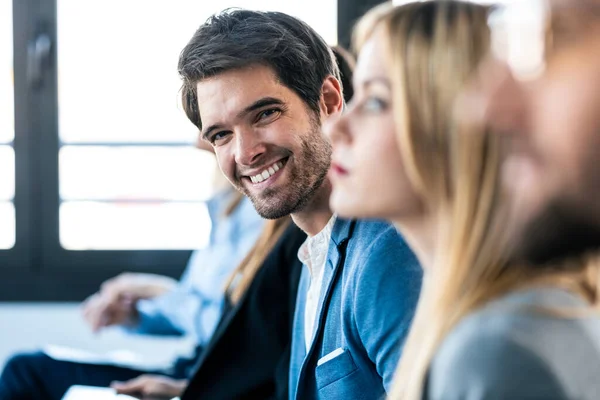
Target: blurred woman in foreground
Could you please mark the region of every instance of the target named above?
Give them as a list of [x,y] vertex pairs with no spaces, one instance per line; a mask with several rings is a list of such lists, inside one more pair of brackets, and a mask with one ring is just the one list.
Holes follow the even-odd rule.
[[459,123],[454,116],[454,102],[462,87],[489,49],[490,35],[487,23],[488,7],[465,2],[437,0],[394,7],[388,4],[378,7],[362,18],[355,33],[355,44],[360,54],[354,76],[354,97],[347,113],[328,128],[334,147],[332,170],[334,188],[331,200],[331,207],[342,217],[382,218],[393,222],[416,253],[426,273],[418,310],[399,366],[391,399],[452,399],[597,398],[600,388],[596,378],[600,373],[600,320],[595,312],[598,290],[597,268],[590,262],[578,260],[559,266],[533,267],[508,263],[507,229],[510,213],[502,200],[500,176],[500,145],[495,137],[474,132],[480,128]]

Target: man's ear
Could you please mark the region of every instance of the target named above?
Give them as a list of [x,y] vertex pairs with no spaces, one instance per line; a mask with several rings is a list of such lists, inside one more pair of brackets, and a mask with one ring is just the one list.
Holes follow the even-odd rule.
[[321,90],[321,98],[320,103],[322,115],[325,117],[331,116],[341,112],[343,108],[343,95],[340,82],[333,76],[329,75],[324,81]]

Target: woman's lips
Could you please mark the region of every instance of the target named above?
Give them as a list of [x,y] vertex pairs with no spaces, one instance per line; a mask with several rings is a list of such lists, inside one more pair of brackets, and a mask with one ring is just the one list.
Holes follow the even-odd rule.
[[347,175],[349,172],[349,171],[340,165],[336,163],[332,163],[332,169],[335,174],[343,176],[343,175]]

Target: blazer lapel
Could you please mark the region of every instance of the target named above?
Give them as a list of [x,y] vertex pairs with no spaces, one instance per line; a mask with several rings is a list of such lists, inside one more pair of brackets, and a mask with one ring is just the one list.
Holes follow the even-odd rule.
[[[290,376],[298,376],[297,387],[295,382],[290,386],[290,390],[293,390],[291,398],[303,398],[297,396],[300,394],[301,384],[308,362],[312,358],[317,346],[319,339],[323,332],[330,297],[337,281],[345,260],[347,243],[352,234],[356,222],[339,219],[334,224],[331,239],[329,245],[327,258],[319,300],[317,307],[315,330],[310,348],[303,359],[302,366],[298,374],[290,372]],[[300,353],[299,348],[305,348],[304,331],[304,312],[306,295],[310,281],[310,277],[306,268],[303,269],[301,282],[306,281],[304,286],[299,286],[298,299],[296,309],[294,325],[294,336],[293,341],[296,352]],[[293,369],[298,368],[293,365],[296,360],[298,366],[301,359],[293,359],[291,365]]]
[[306,301],[306,296],[310,282],[310,275],[306,267],[303,266],[300,279],[297,295],[292,334],[292,348],[290,358],[289,385],[290,399],[296,398],[296,392],[300,374],[303,365],[305,361],[306,353],[306,349],[304,335],[304,320]]

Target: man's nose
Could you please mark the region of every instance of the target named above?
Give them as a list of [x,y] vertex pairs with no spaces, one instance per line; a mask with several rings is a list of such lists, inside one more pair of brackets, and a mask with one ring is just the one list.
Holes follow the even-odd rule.
[[266,151],[266,145],[259,135],[255,132],[244,130],[237,130],[235,137],[235,160],[238,165],[251,166],[257,162]]

